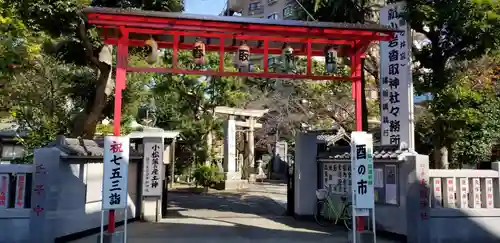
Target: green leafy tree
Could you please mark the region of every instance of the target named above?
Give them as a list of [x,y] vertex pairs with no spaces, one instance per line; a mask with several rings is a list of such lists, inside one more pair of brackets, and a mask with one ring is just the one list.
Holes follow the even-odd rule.
[[[480,58],[469,61],[462,62],[455,67],[459,71],[455,73],[451,82],[441,91],[439,96],[432,101],[431,105],[432,115],[431,120],[434,128],[438,124],[443,126],[443,130],[446,134],[445,146],[451,150],[450,158],[451,160],[450,167],[460,167],[464,164],[469,164],[473,165],[490,159],[492,148],[500,136],[500,118],[499,114],[500,104],[500,100],[497,93],[498,89],[497,85],[494,81],[494,69],[500,62],[499,56],[485,56]],[[435,111],[441,111],[437,116]],[[445,120],[447,124],[440,124]]]
[[52,38],[52,44],[46,46],[47,51],[62,58],[64,61],[90,67],[96,70],[96,80],[85,89],[89,91],[87,99],[87,103],[75,120],[70,135],[90,138],[94,135],[97,124],[102,118],[108,103],[112,101],[110,97],[113,80],[112,75],[113,64],[112,59],[113,50],[112,46],[102,44],[97,37],[96,31],[86,24],[80,12],[84,8],[90,6],[99,6],[123,8],[134,8],[147,10],[170,11],[183,11],[183,1],[174,0],[168,1],[104,1],[76,0],[66,1],[30,0],[24,1],[4,0],[6,4],[12,7],[21,21],[33,31],[46,34]]
[[47,145],[47,143],[54,140],[57,135],[69,135],[72,118],[74,118],[81,106],[78,100],[73,95],[71,91],[74,87],[74,83],[82,83],[91,82],[95,77],[93,71],[88,68],[82,68],[72,64],[68,64],[60,63],[57,59],[50,56],[43,55],[35,61],[29,63],[25,63],[25,68],[21,73],[11,76],[8,80],[8,85],[5,86],[3,92],[8,95],[1,102],[8,106],[12,116],[21,127],[22,130],[27,131],[28,136],[20,138],[20,142],[29,150]]
[[[93,137],[99,121],[105,117],[112,118],[114,101],[114,96],[108,95],[112,87],[113,78],[111,70],[113,65],[112,48],[106,60],[97,60],[97,54],[107,48],[100,43],[94,30],[85,25],[79,13],[81,9],[90,5],[90,1],[15,1],[5,0],[0,2],[0,54],[3,58],[0,62],[0,101],[1,117],[12,116],[29,135],[19,140],[29,150],[45,145],[54,139],[56,135]],[[152,74],[135,73],[128,75],[127,89],[123,92],[122,132],[127,132],[126,123],[135,118],[139,106],[147,100],[150,92],[146,86],[152,82]],[[151,9],[162,10],[169,8],[174,11],[182,10],[181,1],[154,1],[155,4],[146,6]],[[141,49],[131,49],[129,61],[131,65],[140,65],[145,63]],[[101,125],[99,133],[108,134],[112,126]],[[137,1],[133,6],[142,7]],[[152,1],[141,1],[146,5]],[[156,3],[161,3],[163,8],[158,7]],[[107,74],[102,70],[108,70]]]
[[[0,56],[3,56],[0,60],[0,90],[4,88],[7,84],[10,76],[21,71],[23,65],[27,63],[40,53],[41,43],[43,39],[43,35],[36,35],[30,30],[20,18],[18,10],[13,6],[2,0],[0,4]],[[5,103],[3,101],[0,105],[0,109],[4,110],[8,110]]]
[[[435,119],[433,125],[434,137],[433,135],[434,159],[438,168],[448,168],[448,153],[451,145],[455,139],[449,135],[452,125],[450,120],[441,114],[462,110],[466,112],[469,107],[463,106],[462,102],[452,103],[454,107],[444,102],[443,97],[447,97],[451,85],[456,84],[456,74],[459,66],[453,64],[465,60],[473,60],[500,47],[500,4],[496,1],[412,1],[408,9],[407,15],[412,29],[425,37],[427,43],[419,48],[413,47],[414,58],[419,72],[414,74],[414,83],[417,92],[421,94],[429,93],[433,97],[429,111],[433,114]],[[459,93],[467,97],[472,94]],[[474,116],[468,116],[473,122]]]

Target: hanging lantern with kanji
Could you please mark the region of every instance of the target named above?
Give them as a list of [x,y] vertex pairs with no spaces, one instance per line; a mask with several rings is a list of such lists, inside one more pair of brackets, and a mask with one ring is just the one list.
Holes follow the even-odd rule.
[[337,53],[336,49],[332,46],[327,46],[325,49],[325,68],[327,73],[333,73],[336,71],[337,65]]
[[287,73],[293,71],[293,70],[295,67],[295,62],[293,54],[293,49],[289,44],[285,43],[283,46],[281,60],[282,58],[282,65],[283,71]]
[[193,52],[194,64],[199,67],[200,67],[205,64],[205,44],[198,38],[197,38],[194,44]]
[[146,62],[151,65],[156,63],[158,59],[158,45],[156,41],[152,38],[148,39],[150,40],[146,40],[145,45],[146,49],[147,47],[147,52],[148,54],[146,58]]
[[237,65],[240,70],[247,70],[249,66],[249,62],[250,50],[249,46],[247,45],[245,41],[242,41],[242,42],[238,49],[237,56]]

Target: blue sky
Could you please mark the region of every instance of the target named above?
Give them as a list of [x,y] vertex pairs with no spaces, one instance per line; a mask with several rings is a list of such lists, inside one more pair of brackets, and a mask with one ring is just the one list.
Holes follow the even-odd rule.
[[216,15],[220,14],[225,5],[225,4],[227,0],[185,0],[185,4],[186,4],[185,8],[187,13],[198,14],[212,15]]

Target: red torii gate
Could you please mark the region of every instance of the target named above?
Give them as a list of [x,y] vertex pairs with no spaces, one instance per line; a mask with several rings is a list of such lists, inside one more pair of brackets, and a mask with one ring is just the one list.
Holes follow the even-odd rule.
[[[352,93],[355,103],[356,131],[362,131],[362,121],[361,58],[371,42],[378,41],[387,41],[391,40],[396,29],[374,24],[360,24],[312,22],[219,16],[209,16],[178,13],[129,10],[106,8],[88,8],[83,11],[88,16],[88,23],[95,25],[99,28],[105,44],[117,45],[117,57],[114,114],[114,135],[120,135],[120,127],[122,90],[126,88],[126,72],[157,72],[183,74],[192,74],[222,76],[237,76],[267,78],[301,79],[320,80],[352,80]],[[173,49],[173,62],[171,68],[137,67],[130,67],[127,62],[129,46],[144,46],[147,39],[154,36],[159,48],[166,48]],[[191,70],[179,69],[177,63],[179,50],[192,50],[195,37],[207,38],[206,51],[220,52],[219,70]],[[351,75],[342,77],[331,75],[315,75],[312,71],[312,56],[323,56],[326,46],[336,46],[340,53],[351,58]],[[263,55],[263,72],[228,72],[224,70],[224,53],[238,51],[236,40],[246,40],[252,53]],[[285,42],[290,43],[294,51],[294,55],[307,56],[307,68],[305,74],[269,73],[268,55],[282,54],[281,44]],[[108,232],[115,232],[115,217],[114,210],[110,210]]]

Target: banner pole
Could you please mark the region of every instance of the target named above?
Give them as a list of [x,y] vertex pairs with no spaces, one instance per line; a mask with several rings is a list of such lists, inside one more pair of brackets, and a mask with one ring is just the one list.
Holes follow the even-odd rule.
[[128,216],[128,207],[125,208],[124,217],[125,215],[124,224],[124,241],[122,242],[127,243],[127,232]]
[[101,217],[100,232],[100,243],[103,243],[104,227],[104,210],[101,209]]
[[376,231],[376,226],[375,211],[375,207],[371,210],[372,212],[372,227],[374,239],[374,241],[372,242],[376,243],[377,242]]

